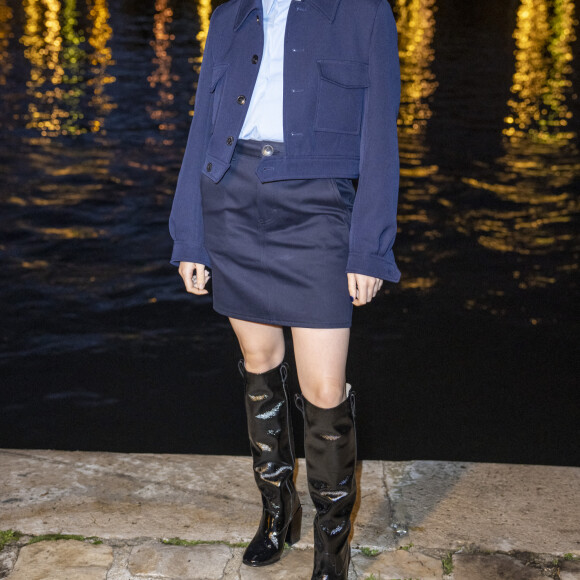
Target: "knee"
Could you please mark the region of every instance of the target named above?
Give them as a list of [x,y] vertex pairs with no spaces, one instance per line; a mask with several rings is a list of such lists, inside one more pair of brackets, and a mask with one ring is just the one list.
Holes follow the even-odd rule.
[[312,404],[318,407],[327,409],[335,407],[344,401],[346,396],[346,382],[343,380],[331,379],[310,380],[300,384],[301,390],[305,398]]
[[253,373],[263,373],[277,366],[283,361],[284,355],[284,345],[275,345],[242,347],[242,352],[246,370]]

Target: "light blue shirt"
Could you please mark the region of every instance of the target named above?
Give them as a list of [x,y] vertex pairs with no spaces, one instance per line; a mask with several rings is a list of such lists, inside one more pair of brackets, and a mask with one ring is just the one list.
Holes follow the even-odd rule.
[[291,0],[262,0],[263,12],[264,48],[256,82],[245,119],[238,138],[244,139],[268,140],[283,142],[283,72],[285,27],[289,8]]

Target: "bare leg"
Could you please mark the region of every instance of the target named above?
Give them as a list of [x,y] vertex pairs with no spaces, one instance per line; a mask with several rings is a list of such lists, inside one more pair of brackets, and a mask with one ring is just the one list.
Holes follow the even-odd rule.
[[273,325],[252,322],[231,318],[230,322],[237,337],[240,345],[247,370],[253,373],[263,373],[275,367],[280,364],[284,357],[285,351],[285,345],[282,327]]
[[350,328],[326,329],[318,329],[293,327],[292,331],[297,371],[301,390],[305,398],[314,405],[323,408],[333,408],[346,399],[346,380],[345,376],[350,332]]

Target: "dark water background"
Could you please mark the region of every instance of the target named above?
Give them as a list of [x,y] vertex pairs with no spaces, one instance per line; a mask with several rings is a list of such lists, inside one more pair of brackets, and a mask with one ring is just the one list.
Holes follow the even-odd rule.
[[[248,454],[240,377],[236,374],[237,346],[226,319],[213,312],[210,299],[187,295],[169,258],[171,249],[167,220],[189,126],[203,36],[212,7],[208,2],[186,0],[0,0],[0,447],[156,452]],[[403,87],[399,130],[401,154],[400,231],[394,248],[403,278],[398,285],[388,284],[373,305],[355,311],[348,376],[358,393],[359,451],[363,458],[463,460],[568,465],[580,465],[577,302],[579,177],[578,8],[567,0],[391,0],[398,24]]]

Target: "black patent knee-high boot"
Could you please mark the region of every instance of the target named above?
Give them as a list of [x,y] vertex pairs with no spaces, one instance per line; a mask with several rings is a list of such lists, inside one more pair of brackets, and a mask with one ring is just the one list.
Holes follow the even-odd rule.
[[279,560],[284,549],[285,542],[291,545],[300,539],[302,510],[293,480],[295,463],[294,446],[290,412],[286,383],[288,364],[284,362],[267,372],[258,374],[249,372],[245,369],[244,360],[239,360],[239,370],[246,384],[245,402],[255,481],[262,495],[263,511],[258,530],[243,555],[243,563],[252,566],[263,566],[271,564]]
[[354,393],[348,384],[349,391],[346,400],[334,408],[326,409],[314,406],[301,395],[295,395],[296,404],[304,416],[305,432],[304,442],[309,492],[316,509],[314,524],[314,542],[315,550],[312,580],[347,580],[350,561],[350,551],[349,536],[351,528],[350,516],[356,500],[356,482],[355,478],[356,460],[355,399]]

